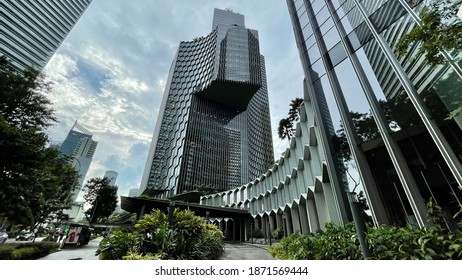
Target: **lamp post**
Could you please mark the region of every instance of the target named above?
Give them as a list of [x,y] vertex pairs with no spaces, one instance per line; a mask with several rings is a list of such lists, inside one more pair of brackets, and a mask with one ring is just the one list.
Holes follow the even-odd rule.
[[362,205],[358,200],[356,194],[353,189],[353,191],[348,193],[348,197],[350,204],[352,214],[355,225],[356,230],[362,253],[363,257],[367,259],[370,255],[370,251],[367,242],[366,237],[366,233],[367,229],[365,220],[362,214]]
[[95,201],[95,205],[93,209],[93,211],[90,219],[90,223],[94,222],[93,221],[94,215],[98,204],[98,200],[99,196],[96,196]]

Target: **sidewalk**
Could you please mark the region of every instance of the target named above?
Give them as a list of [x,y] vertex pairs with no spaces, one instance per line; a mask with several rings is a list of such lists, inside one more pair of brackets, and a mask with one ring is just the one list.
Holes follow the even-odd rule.
[[91,240],[88,244],[81,247],[73,248],[75,247],[64,248],[57,252],[51,254],[39,259],[40,260],[98,260],[98,256],[95,256],[95,253],[98,248],[98,246],[103,237],[98,237],[98,238]]
[[269,245],[262,244],[240,243],[225,243],[225,252],[220,258],[220,260],[275,260],[275,258],[271,256],[267,249],[268,249]]

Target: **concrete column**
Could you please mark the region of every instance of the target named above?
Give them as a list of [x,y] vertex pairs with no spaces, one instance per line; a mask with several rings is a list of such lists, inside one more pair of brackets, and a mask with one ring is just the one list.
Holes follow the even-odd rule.
[[292,224],[293,232],[296,233],[301,233],[300,220],[299,213],[299,209],[297,205],[296,207],[292,208],[291,211]]
[[276,214],[276,222],[277,228],[283,228],[283,219],[282,214]]
[[267,234],[267,221],[266,217],[262,217],[261,219],[262,223],[262,227],[261,229],[263,233],[263,237],[266,239],[268,237]]
[[289,209],[288,211],[284,211],[285,221],[287,231],[287,235],[290,235],[294,233],[293,228],[291,213],[289,212],[291,212]]
[[310,232],[316,232],[320,227],[316,205],[314,200],[309,199],[309,200],[306,201],[306,208],[307,214],[310,230]]
[[310,232],[309,228],[308,213],[307,214],[306,200],[305,200],[299,204],[299,215],[301,227],[301,232],[305,234]]

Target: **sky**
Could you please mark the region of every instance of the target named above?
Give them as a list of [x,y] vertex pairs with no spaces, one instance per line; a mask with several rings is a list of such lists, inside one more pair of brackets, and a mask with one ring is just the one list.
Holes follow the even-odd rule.
[[94,134],[93,138],[98,144],[86,180],[95,177],[103,177],[106,170],[113,170],[119,173],[116,184],[119,188],[118,195],[126,196],[131,188],[139,188],[156,122],[169,69],[180,41],[190,41],[196,37],[208,35],[212,29],[213,10],[229,8],[244,15],[247,28],[259,30],[260,51],[265,57],[275,159],[288,147],[288,140],[280,140],[277,135],[277,126],[280,119],[286,117],[291,99],[302,96],[303,73],[285,0],[194,0],[94,0],[46,66],[44,72],[54,85],[50,95],[58,122],[47,131],[53,143],[62,142],[76,120]]

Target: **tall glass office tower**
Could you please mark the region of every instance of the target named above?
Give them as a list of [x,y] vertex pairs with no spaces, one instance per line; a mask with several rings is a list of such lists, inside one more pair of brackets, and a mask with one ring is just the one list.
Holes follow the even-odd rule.
[[62,154],[70,157],[73,165],[79,174],[79,180],[78,185],[76,189],[72,194],[72,201],[76,201],[83,185],[84,180],[91,164],[98,142],[92,139],[93,135],[90,131],[85,128],[76,121],[71,129],[68,134],[66,138],[59,148],[59,152]]
[[141,185],[141,192],[167,197],[189,191],[204,188],[221,190],[239,186],[261,175],[273,160],[273,151],[264,59],[259,50],[258,32],[245,27],[244,15],[227,10],[215,9],[213,18],[212,31],[209,35],[186,42],[181,42],[171,67]]
[[[462,116],[448,118],[449,114],[458,108],[462,101],[462,69],[460,49],[442,53],[443,63],[432,65],[425,54],[418,52],[421,42],[411,42],[405,54],[397,55],[397,44],[403,36],[418,27],[430,1],[392,0],[369,1],[351,0],[287,0],[288,7],[311,101],[316,107],[316,121],[322,133],[330,176],[338,194],[344,198],[354,185],[354,179],[359,182],[358,188],[365,191],[375,223],[402,225],[409,223],[424,226],[428,223],[425,203],[431,199],[442,207],[446,225],[450,228],[455,226],[454,215],[459,209],[462,199],[462,140]],[[455,16],[445,20],[445,24],[453,24],[461,20]]]
[[13,64],[19,71],[31,66],[37,70],[41,71],[55,52],[89,5],[93,0],[46,1],[1,0],[0,5],[1,23],[2,29],[0,49],[0,55],[5,55],[10,58]]

